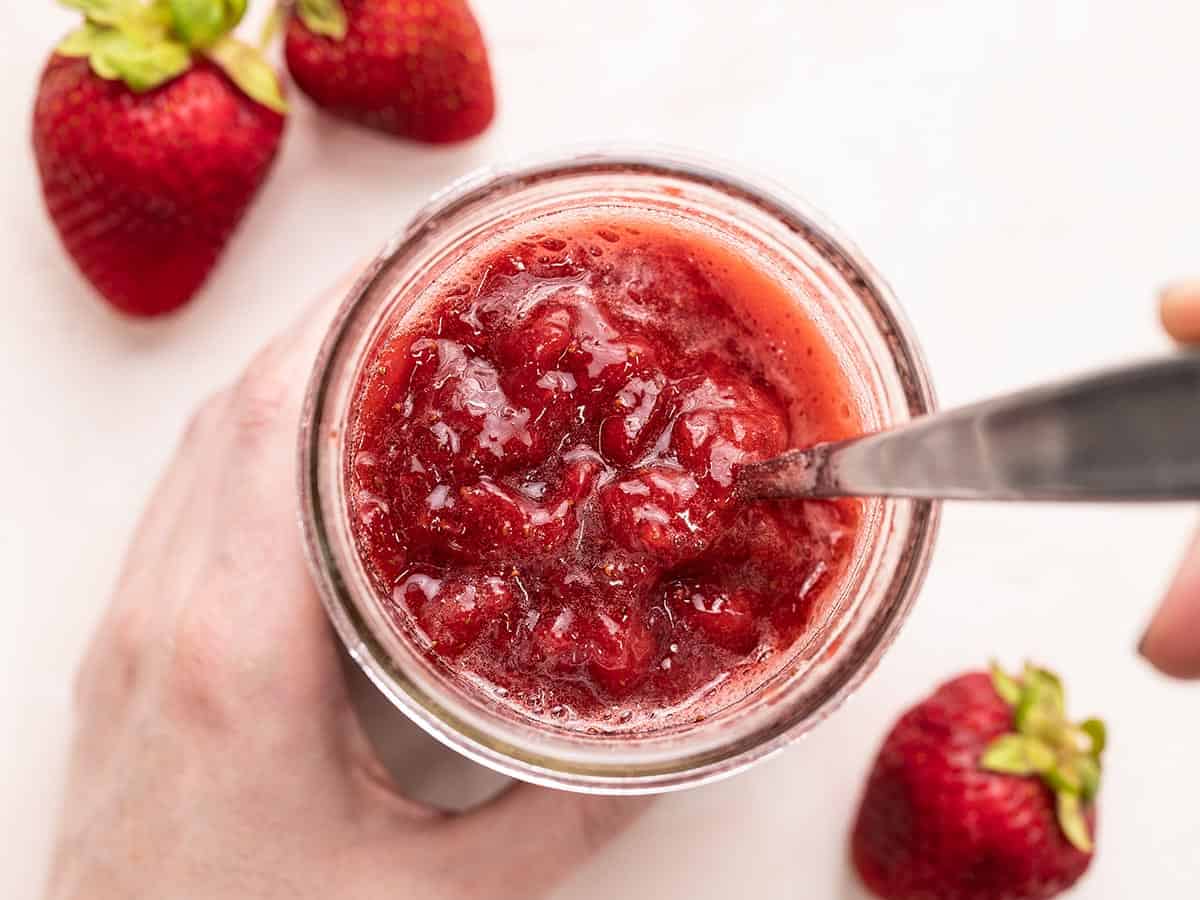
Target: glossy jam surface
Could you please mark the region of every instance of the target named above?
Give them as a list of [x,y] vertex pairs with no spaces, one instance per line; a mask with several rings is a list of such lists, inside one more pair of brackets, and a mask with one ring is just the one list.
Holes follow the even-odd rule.
[[376,342],[363,367],[351,415],[346,463],[350,513],[358,550],[394,623],[444,668],[523,713],[572,726],[618,723],[701,710],[719,686],[752,679],[772,655],[792,647],[820,622],[853,553],[861,516],[858,503],[742,503],[732,491],[738,464],[812,442],[842,438],[861,430],[843,372],[821,334],[765,264],[699,227],[628,210],[600,215],[550,216],[486,243],[443,274]]

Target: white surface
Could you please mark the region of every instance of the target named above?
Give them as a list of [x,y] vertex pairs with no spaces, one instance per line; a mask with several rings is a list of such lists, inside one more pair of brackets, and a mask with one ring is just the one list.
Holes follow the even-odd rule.
[[[0,470],[8,472],[0,524],[0,567],[6,573],[0,619],[0,896],[35,897],[48,848],[69,732],[69,673],[106,596],[134,517],[193,404],[235,374],[253,349],[356,257],[372,249],[436,188],[478,164],[581,140],[656,140],[726,157],[787,184],[838,221],[891,280],[922,335],[943,400],[948,403],[1160,348],[1150,296],[1163,279],[1200,269],[1200,118],[1196,114],[1200,6],[1190,2],[808,2],[476,0],[493,50],[502,104],[499,122],[481,142],[449,151],[410,146],[332,124],[298,102],[279,167],[205,293],[169,322],[139,327],[109,315],[65,261],[40,205],[27,135],[30,99],[44,53],[73,18],[43,2],[29,3],[0,30],[0,112],[6,125],[0,160],[4,316],[0,331]],[[1112,727],[1100,852],[1078,898],[1194,897],[1200,881],[1199,795],[1200,688],[1169,684],[1136,659],[1133,646],[1189,528],[1190,509],[950,508],[928,586],[899,642],[858,697],[791,751],[732,781],[663,800],[646,821],[563,892],[562,898],[850,897],[842,850],[859,783],[881,734],[898,711],[941,678],[997,654],[1011,662],[1033,655],[1070,677],[1077,712],[1104,712]]]

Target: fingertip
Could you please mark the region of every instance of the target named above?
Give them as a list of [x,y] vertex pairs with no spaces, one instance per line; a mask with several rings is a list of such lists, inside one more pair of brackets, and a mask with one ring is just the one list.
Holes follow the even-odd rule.
[[1169,677],[1188,680],[1200,678],[1200,535],[1198,535],[1170,585],[1161,604],[1139,642],[1138,652],[1158,670]]
[[1176,680],[1189,681],[1200,679],[1200,662],[1194,649],[1179,646],[1171,639],[1163,637],[1162,633],[1151,626],[1138,644],[1137,652],[1160,673]]
[[1170,285],[1161,292],[1159,302],[1159,315],[1164,328],[1173,339],[1183,343],[1200,343],[1200,280],[1187,280]]

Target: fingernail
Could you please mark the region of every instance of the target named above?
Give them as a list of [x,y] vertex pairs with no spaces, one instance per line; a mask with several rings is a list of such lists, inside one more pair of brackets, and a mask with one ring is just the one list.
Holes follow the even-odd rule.
[[1149,629],[1143,632],[1143,633],[1136,646],[1136,653],[1146,659],[1146,649],[1149,638]]

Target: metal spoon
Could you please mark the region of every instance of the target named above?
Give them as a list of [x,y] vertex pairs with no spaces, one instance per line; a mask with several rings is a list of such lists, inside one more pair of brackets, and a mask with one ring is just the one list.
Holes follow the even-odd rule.
[[816,445],[743,467],[737,485],[743,496],[754,498],[814,498],[848,496],[875,496],[941,499],[1046,501],[1141,501],[1200,500],[1200,353],[1181,354],[1026,390],[917,420],[895,429],[841,442]]

